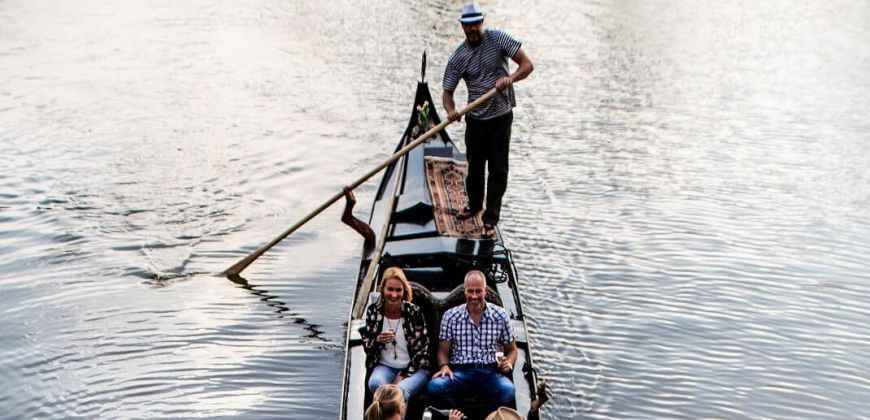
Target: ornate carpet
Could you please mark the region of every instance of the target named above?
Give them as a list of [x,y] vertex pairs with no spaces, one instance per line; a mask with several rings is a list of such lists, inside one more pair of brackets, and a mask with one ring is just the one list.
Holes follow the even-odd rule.
[[463,162],[458,162],[452,159],[433,157],[425,157],[426,177],[430,195],[434,208],[434,217],[439,234],[446,236],[473,239],[483,239],[483,227],[480,215],[464,220],[459,220],[454,216],[467,205],[467,198],[465,188],[465,179],[467,172],[467,164]]

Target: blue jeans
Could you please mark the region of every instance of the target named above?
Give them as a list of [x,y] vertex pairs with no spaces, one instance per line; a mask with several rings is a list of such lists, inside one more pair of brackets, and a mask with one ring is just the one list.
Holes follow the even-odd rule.
[[496,410],[501,406],[513,406],[515,398],[515,386],[497,367],[483,367],[454,370],[452,380],[448,375],[433,379],[428,383],[427,392],[429,396],[439,407],[448,408],[460,408],[461,396],[468,394],[479,394],[485,391],[484,398],[489,404],[486,409],[487,414]]
[[[392,384],[402,369],[392,368],[378,363],[374,368],[369,379],[368,384],[369,389],[373,395],[378,387],[384,384]],[[426,372],[422,370],[417,370],[414,374],[401,380],[398,386],[402,391],[406,402],[414,395],[420,392],[425,386],[428,380],[428,376]]]

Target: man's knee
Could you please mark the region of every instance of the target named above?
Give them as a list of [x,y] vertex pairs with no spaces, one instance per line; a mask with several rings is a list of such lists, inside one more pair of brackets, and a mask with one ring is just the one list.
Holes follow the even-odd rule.
[[513,383],[506,378],[501,378],[496,384],[493,390],[494,395],[499,401],[503,405],[507,405],[515,400],[515,387]]
[[482,161],[470,160],[467,167],[467,172],[466,179],[471,179],[472,181],[478,178],[485,173],[486,166],[486,162]]
[[449,378],[445,377],[438,377],[430,380],[426,387],[427,393],[433,396],[443,394],[447,391],[449,383]]
[[496,167],[494,166],[489,168],[489,175],[490,179],[497,179],[507,181],[509,174],[509,167]]

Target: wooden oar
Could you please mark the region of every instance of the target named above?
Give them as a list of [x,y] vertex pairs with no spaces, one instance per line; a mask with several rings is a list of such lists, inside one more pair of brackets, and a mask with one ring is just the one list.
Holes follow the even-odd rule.
[[[239,261],[222,273],[229,278],[237,276],[260,256],[338,200],[344,196],[344,191],[340,191],[324,203],[274,239]],[[452,121],[447,119],[424,133],[367,173],[349,185],[349,189],[354,189],[386,167],[449,125]],[[469,104],[458,113],[460,117],[498,93],[496,89],[492,89]]]

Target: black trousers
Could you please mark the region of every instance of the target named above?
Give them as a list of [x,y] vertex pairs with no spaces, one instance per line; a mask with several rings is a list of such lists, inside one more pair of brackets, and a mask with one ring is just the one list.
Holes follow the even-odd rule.
[[[484,223],[495,224],[499,221],[502,199],[507,186],[509,167],[508,161],[511,130],[513,118],[512,111],[506,114],[489,120],[479,120],[466,117],[466,124],[465,141],[468,164],[468,172],[466,180],[466,190],[469,201],[468,205],[474,212],[483,208],[484,200],[484,184],[486,188],[486,206],[482,218]],[[485,168],[489,171],[488,181],[485,177]]]

